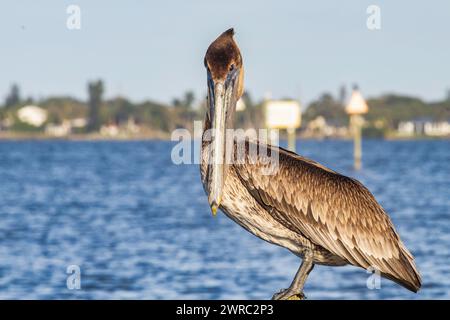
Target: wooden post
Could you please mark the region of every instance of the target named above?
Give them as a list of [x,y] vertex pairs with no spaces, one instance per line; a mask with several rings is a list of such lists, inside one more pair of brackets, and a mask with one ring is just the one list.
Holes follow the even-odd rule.
[[288,149],[293,152],[296,152],[296,132],[295,128],[287,128],[288,140]]
[[350,130],[354,140],[354,166],[355,170],[359,170],[361,168],[362,150],[362,138],[361,129],[364,122],[362,115],[368,112],[368,106],[358,89],[359,88],[355,85],[353,89],[352,95],[350,101],[346,107],[346,111],[350,116]]
[[350,121],[354,140],[354,166],[355,170],[359,170],[361,168],[362,150],[362,137],[361,130],[362,122],[362,118],[360,115],[356,114],[352,114],[350,117]]
[[267,143],[271,145],[278,146],[279,144],[279,130],[274,128],[269,128],[268,131],[268,139]]

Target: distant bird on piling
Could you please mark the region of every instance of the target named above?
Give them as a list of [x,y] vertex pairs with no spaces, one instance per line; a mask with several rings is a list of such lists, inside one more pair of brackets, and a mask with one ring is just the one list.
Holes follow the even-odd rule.
[[[387,278],[414,292],[418,291],[421,285],[421,279],[414,262],[414,258],[402,242],[388,215],[367,188],[356,180],[342,175],[316,162],[276,146],[267,146],[267,152],[251,158],[252,147],[263,148],[262,142],[245,140],[241,162],[225,161],[228,153],[237,151],[239,142],[235,139],[230,143],[226,130],[232,128],[236,102],[243,94],[243,61],[238,47],[233,38],[234,30],[230,28],[212,42],[206,52],[204,63],[207,70],[208,106],[204,123],[200,169],[202,182],[213,214],[219,209],[248,231],[266,241],[286,248],[303,260],[290,287],[274,295],[272,299],[283,299],[304,298],[303,289],[307,277],[315,265],[341,266],[349,264],[367,269],[371,267]],[[278,156],[278,166],[272,174],[263,173],[269,164],[268,157]]]

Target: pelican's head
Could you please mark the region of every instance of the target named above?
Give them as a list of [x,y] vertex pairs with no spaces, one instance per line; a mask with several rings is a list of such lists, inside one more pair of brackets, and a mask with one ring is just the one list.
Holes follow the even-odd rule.
[[204,63],[207,70],[208,98],[208,111],[207,115],[211,124],[211,150],[209,162],[209,195],[208,200],[214,215],[220,205],[222,196],[222,192],[225,181],[227,168],[225,164],[226,146],[226,129],[231,128],[237,101],[242,96],[243,90],[243,66],[242,59],[239,48],[233,38],[234,33],[234,29],[229,29],[220,35],[208,48],[205,56]]

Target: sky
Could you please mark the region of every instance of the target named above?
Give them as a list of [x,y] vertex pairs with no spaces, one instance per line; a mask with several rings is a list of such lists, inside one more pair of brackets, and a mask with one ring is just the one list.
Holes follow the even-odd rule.
[[[372,1],[356,0],[330,1],[199,0],[185,1],[155,1],[29,0],[1,1],[0,11],[0,99],[4,99],[12,83],[18,83],[24,96],[43,97],[50,95],[70,95],[83,99],[87,97],[86,81],[100,78],[105,81],[107,97],[126,96],[137,102],[147,99],[168,103],[188,90],[193,90],[199,99],[206,95],[206,74],[203,64],[203,58],[209,44],[222,32],[231,27],[235,27],[235,37],[241,49],[245,68],[245,87],[256,100],[268,95],[274,98],[299,98],[305,105],[326,91],[337,95],[340,85],[346,85],[349,91],[353,83],[357,83],[366,97],[394,93],[416,96],[428,101],[443,100],[450,85],[450,0],[422,1]],[[79,5],[81,29],[69,30],[65,24],[70,15],[66,12],[68,5]],[[369,15],[366,11],[369,5],[377,5],[380,9],[380,30],[368,30],[366,23]]]

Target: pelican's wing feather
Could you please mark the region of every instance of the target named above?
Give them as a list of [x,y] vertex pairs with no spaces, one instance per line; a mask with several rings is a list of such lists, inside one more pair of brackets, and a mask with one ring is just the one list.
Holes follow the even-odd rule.
[[[421,281],[412,256],[401,241],[389,217],[367,188],[358,181],[335,172],[313,161],[281,148],[269,146],[268,155],[263,151],[251,156],[248,148],[253,144],[246,142],[245,162],[232,166],[244,185],[258,202],[278,221],[293,231],[300,233],[312,242],[345,259],[351,264],[365,268],[372,267],[378,270],[385,276],[413,291],[420,289]],[[268,159],[275,159],[278,153],[278,165]]]

